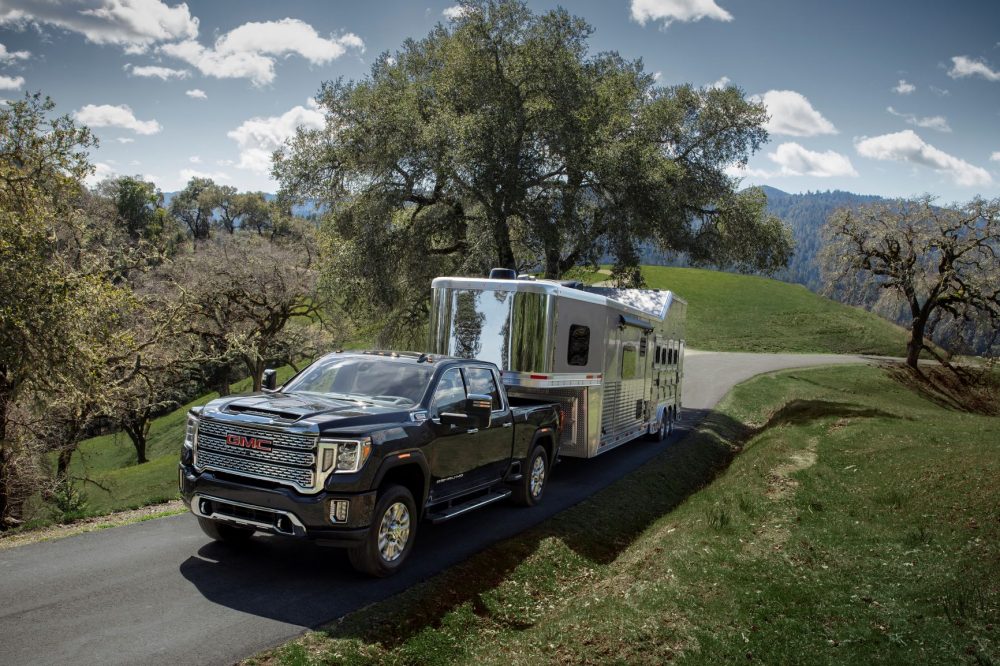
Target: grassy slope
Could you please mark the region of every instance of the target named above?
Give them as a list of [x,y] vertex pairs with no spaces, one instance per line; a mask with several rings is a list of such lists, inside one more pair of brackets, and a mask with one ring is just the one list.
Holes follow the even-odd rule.
[[[286,663],[662,663],[667,660],[696,663],[994,663],[1000,660],[1000,515],[995,495],[1000,479],[1000,419],[946,410],[890,379],[883,370],[863,366],[842,366],[761,376],[736,388],[699,430],[628,477],[540,527],[491,548],[446,573],[255,660]],[[726,466],[741,441],[743,451]]]
[[[815,294],[804,287],[761,277],[740,275],[699,269],[645,266],[642,273],[649,287],[672,290],[688,302],[687,341],[689,346],[700,349],[723,351],[864,353],[897,356],[905,355],[907,333],[897,325],[861,309],[838,303]],[[608,279],[605,274],[587,273],[575,277],[590,282]]]
[[[129,438],[123,433],[102,436],[83,441],[72,460],[71,473],[74,477],[91,479],[95,483],[84,483],[81,487],[87,502],[88,512],[95,515],[177,498],[177,464],[185,427],[187,411],[192,407],[202,405],[217,397],[217,393],[210,393],[156,420],[151,427],[147,443],[148,463],[137,466],[135,450]],[[250,391],[251,381],[246,379],[233,385],[233,393]],[[279,383],[285,380],[294,373],[290,366],[278,371]]]

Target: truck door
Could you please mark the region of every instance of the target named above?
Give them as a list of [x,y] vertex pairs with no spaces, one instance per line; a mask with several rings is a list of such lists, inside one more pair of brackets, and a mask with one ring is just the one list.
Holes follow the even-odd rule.
[[476,445],[479,450],[479,465],[477,476],[483,483],[498,480],[505,474],[510,463],[513,447],[513,419],[511,411],[499,386],[498,378],[493,370],[487,367],[469,367],[464,370],[467,393],[490,395],[492,400],[492,417],[488,428],[479,431],[479,440]]
[[[442,412],[454,411],[464,403],[468,392],[462,370],[453,367],[442,375],[435,390],[430,407],[430,418],[434,424],[435,438],[429,448],[429,460],[431,477],[430,500],[436,501],[460,494],[489,481],[488,474],[491,470],[490,462],[496,460],[498,439],[506,435],[506,460],[509,460],[513,430],[509,427],[504,427],[502,418],[483,429],[469,429],[441,424],[439,416]],[[498,479],[502,471],[495,474]],[[506,416],[509,422],[509,409]]]

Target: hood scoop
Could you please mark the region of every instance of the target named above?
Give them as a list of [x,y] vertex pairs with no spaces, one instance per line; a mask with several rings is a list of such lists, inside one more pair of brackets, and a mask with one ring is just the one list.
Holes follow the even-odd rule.
[[266,417],[280,420],[293,421],[297,420],[303,416],[301,413],[297,413],[264,408],[254,405],[248,405],[236,403],[226,407],[226,411],[233,413],[246,414]]

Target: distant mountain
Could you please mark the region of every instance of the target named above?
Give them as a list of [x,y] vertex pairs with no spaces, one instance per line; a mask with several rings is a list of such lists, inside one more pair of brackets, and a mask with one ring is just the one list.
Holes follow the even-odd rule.
[[861,195],[843,191],[809,192],[801,194],[790,194],[769,186],[761,186],[768,198],[767,210],[790,226],[795,243],[795,252],[788,267],[774,275],[777,279],[804,285],[814,291],[819,291],[821,285],[819,269],[816,260],[821,244],[820,229],[832,212],[841,207],[854,207],[883,200],[881,196]]

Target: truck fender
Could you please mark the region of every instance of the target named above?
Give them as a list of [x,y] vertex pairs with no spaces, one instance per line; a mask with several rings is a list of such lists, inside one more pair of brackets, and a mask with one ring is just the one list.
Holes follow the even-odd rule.
[[551,441],[551,446],[548,447],[550,455],[550,466],[553,464],[558,456],[559,446],[559,439],[557,431],[553,428],[549,427],[543,427],[535,432],[525,454],[525,458],[530,454],[532,450],[539,441],[544,439]]
[[423,489],[422,496],[413,498],[418,502],[418,508],[422,511],[426,503],[430,482],[430,472],[429,465],[423,452],[419,450],[405,450],[393,453],[386,457],[375,474],[373,487],[378,488],[391,470],[409,466],[419,468],[423,481]]

